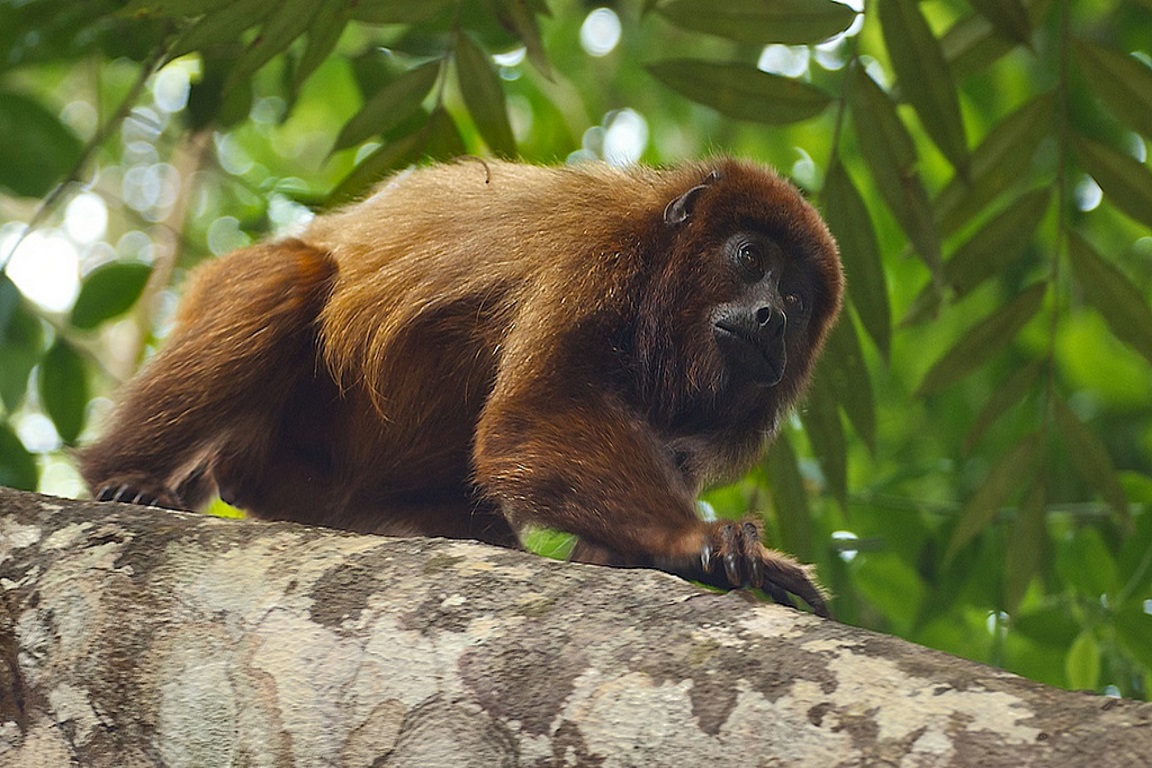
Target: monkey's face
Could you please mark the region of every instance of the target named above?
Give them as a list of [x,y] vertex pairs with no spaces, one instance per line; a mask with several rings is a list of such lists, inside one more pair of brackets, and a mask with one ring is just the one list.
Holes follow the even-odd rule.
[[734,376],[744,378],[762,386],[771,387],[780,383],[786,372],[789,343],[799,339],[806,329],[811,301],[810,292],[798,272],[792,268],[780,246],[767,236],[753,231],[739,231],[728,238],[720,248],[720,270],[726,274],[720,282],[727,285],[732,298],[718,303],[710,313],[711,332],[720,351],[728,362]]

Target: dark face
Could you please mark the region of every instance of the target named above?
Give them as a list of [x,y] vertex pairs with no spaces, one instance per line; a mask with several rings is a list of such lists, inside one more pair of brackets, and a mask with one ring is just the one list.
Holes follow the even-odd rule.
[[788,361],[788,349],[802,337],[807,325],[812,304],[810,288],[778,244],[765,235],[751,231],[739,231],[728,238],[721,247],[721,256],[733,299],[717,304],[710,315],[713,337],[734,376],[764,387],[774,387],[783,379]]

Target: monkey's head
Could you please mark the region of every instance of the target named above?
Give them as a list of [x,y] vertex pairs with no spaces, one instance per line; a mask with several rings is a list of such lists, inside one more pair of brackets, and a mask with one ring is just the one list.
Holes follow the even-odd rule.
[[[771,421],[800,394],[840,307],[844,285],[837,247],[821,218],[794,187],[768,170],[727,159],[706,172],[698,168],[693,184],[670,200],[663,213],[666,246],[654,289],[648,293],[664,305],[642,308],[638,341],[650,375],[649,392],[666,399],[658,408],[666,413],[686,408],[727,409],[731,417],[764,415]],[[679,382],[671,379],[670,362],[678,359]]]

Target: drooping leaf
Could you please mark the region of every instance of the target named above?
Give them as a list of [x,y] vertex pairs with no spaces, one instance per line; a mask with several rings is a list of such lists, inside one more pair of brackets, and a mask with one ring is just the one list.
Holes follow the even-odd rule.
[[235,85],[245,81],[278,54],[283,52],[312,26],[312,22],[321,5],[314,0],[282,0],[275,7],[275,12],[266,16],[259,32],[238,60],[235,66],[226,79],[224,89],[226,93]]
[[444,11],[456,6],[456,0],[423,0],[416,2],[409,0],[360,0],[356,3],[352,3],[353,19],[370,24],[417,24],[434,18]]
[[1056,553],[1056,571],[1065,585],[1076,589],[1079,594],[1091,600],[1098,600],[1102,595],[1115,594],[1119,575],[1113,555],[1097,528],[1085,526],[1076,530],[1071,536],[1061,540]]
[[933,365],[924,378],[917,392],[921,396],[933,393],[955,382],[983,364],[1012,341],[1017,333],[1040,309],[1047,287],[1045,283],[1041,282],[1034,285],[1006,306],[1000,308],[969,331]]
[[856,432],[871,450],[875,450],[875,406],[871,382],[854,325],[849,317],[840,320],[830,333],[826,342],[825,352],[819,362],[817,375],[828,382],[835,399],[844,411]]
[[657,11],[681,28],[720,36],[743,43],[756,44],[780,43],[797,45],[818,43],[845,31],[855,19],[856,13],[846,5],[828,0],[722,0],[672,0],[657,7]]
[[[1018,41],[1001,33],[981,12],[958,21],[950,27],[941,39],[941,46],[955,79],[959,80],[983,71],[1003,56],[1019,46]],[[1049,14],[1054,0],[1023,0],[1030,30],[1037,28]],[[996,0],[983,0],[988,3]]]
[[1016,611],[1033,577],[1037,572],[1041,561],[1046,539],[1045,489],[1041,479],[1037,478],[1020,506],[1007,547],[1004,582],[1004,610],[1011,614]]
[[391,130],[416,112],[434,84],[439,73],[441,62],[437,60],[429,62],[405,72],[373,95],[343,127],[333,147],[333,152],[354,146],[371,137]]
[[1065,660],[1065,671],[1070,689],[1083,690],[1095,691],[1099,683],[1101,667],[1101,650],[1091,627],[1082,630],[1070,647]]
[[263,0],[236,0],[219,9],[205,15],[178,38],[168,53],[167,59],[170,61],[192,52],[238,39],[241,34],[259,22],[275,9],[274,5]]
[[115,262],[97,268],[84,278],[79,295],[72,309],[69,320],[74,327],[85,330],[94,328],[105,321],[118,316],[130,309],[140,297],[152,272],[151,265],[135,262]]
[[838,241],[848,283],[848,295],[860,318],[863,326],[886,360],[889,352],[891,320],[888,292],[878,244],[869,213],[861,196],[841,163],[835,161],[827,172],[823,188],[824,212],[829,228]]
[[1075,45],[1076,55],[1094,92],[1115,115],[1135,131],[1152,138],[1152,69],[1132,56],[1084,41],[1077,41]]
[[1053,129],[1052,115],[1055,105],[1055,96],[1051,93],[1045,93],[1030,101],[997,123],[971,155],[969,174],[967,180],[957,173],[939,194],[934,204],[942,235],[948,235],[960,228],[1004,191],[1024,177],[1038,147]]
[[41,323],[26,307],[19,291],[6,274],[0,271],[0,359],[3,363],[0,367],[0,400],[9,413],[15,411],[22,401],[27,389],[28,379],[32,369],[38,361],[42,350],[43,334]]
[[854,67],[850,95],[853,123],[863,157],[886,203],[917,251],[934,275],[941,279],[940,238],[926,191],[918,173],[918,157],[911,137],[898,115],[894,104],[862,67]]
[[1077,469],[1083,478],[1095,487],[1125,523],[1129,517],[1127,497],[1119,482],[1115,467],[1103,443],[1071,410],[1060,398],[1054,398],[1054,412],[1061,436]]
[[1006,38],[1019,43],[1027,44],[1031,34],[1031,24],[1026,10],[1020,0],[970,0],[971,4],[991,23],[998,33]]
[[330,193],[325,203],[329,207],[349,201],[364,193],[383,178],[388,173],[413,163],[420,157],[427,138],[426,129],[421,129],[407,136],[393,140],[381,146],[361,161]]
[[7,423],[0,421],[0,485],[21,490],[32,491],[36,490],[38,479],[38,471],[34,457],[29,453],[15,433]]
[[1108,146],[1086,138],[1077,136],[1073,138],[1073,145],[1084,167],[1102,189],[1107,200],[1114,206],[1145,226],[1152,227],[1152,170],[1131,156],[1120,152]]
[[906,99],[916,111],[924,128],[953,166],[963,171],[968,165],[968,151],[956,88],[939,43],[922,17],[917,0],[878,0],[878,13],[888,53]]
[[1152,311],[1147,300],[1119,269],[1099,255],[1089,243],[1075,232],[1069,237],[1069,255],[1074,276],[1087,301],[1102,315],[1114,335],[1152,363]]
[[72,444],[79,435],[84,423],[85,410],[89,397],[86,366],[77,352],[65,341],[58,339],[41,360],[39,368],[39,390],[41,402],[54,424],[58,433],[66,444]]
[[695,102],[706,105],[729,117],[769,124],[785,124],[799,122],[819,115],[832,101],[828,95],[814,86],[797,80],[764,72],[749,64],[714,62],[686,59],[672,59],[649,64],[646,68],[656,79]]
[[0,89],[0,188],[5,188],[19,196],[43,197],[70,172],[80,158],[83,145],[74,133],[59,121],[56,116],[36,100],[16,92]]
[[528,58],[536,69],[546,78],[551,78],[551,70],[542,41],[539,27],[534,10],[536,5],[526,0],[493,0],[500,20],[507,27],[513,30],[524,44]]
[[506,108],[504,90],[489,58],[467,33],[461,33],[458,37],[455,51],[457,77],[465,103],[481,135],[492,151],[507,158],[516,155],[516,145]]
[[765,458],[765,467],[770,480],[769,489],[781,538],[780,547],[804,560],[813,557],[813,542],[812,519],[809,509],[807,497],[795,452],[786,434],[780,434],[769,449]]
[[823,472],[830,493],[845,506],[847,501],[847,447],[836,399],[827,377],[818,377],[812,381],[804,406],[801,411],[801,420],[814,452]]
[[149,16],[162,16],[172,18],[191,18],[214,12],[229,4],[230,0],[130,0],[119,13],[132,18],[139,18]]
[[969,455],[987,429],[993,425],[1006,411],[1021,401],[1031,390],[1043,368],[1043,363],[1038,361],[1017,370],[1001,385],[997,387],[973,422],[964,441],[964,452]]
[[1114,616],[1113,623],[1119,639],[1128,653],[1141,664],[1147,668],[1152,670],[1152,615],[1143,610],[1141,605],[1138,603],[1130,609],[1117,611]]
[[1024,482],[1032,477],[1039,451],[1039,435],[1033,434],[1018,443],[993,466],[982,484],[963,508],[944,555],[944,563],[949,563],[959,551],[981,532],[1007,502],[1015,490]]
[[335,48],[354,11],[356,4],[341,0],[324,0],[314,18],[314,22],[306,31],[307,43],[304,51],[296,67],[294,78],[294,91],[298,89],[330,55]]
[[441,107],[433,111],[427,127],[427,137],[424,149],[425,155],[431,159],[443,161],[458,157],[466,153],[466,148],[455,122],[447,111]]

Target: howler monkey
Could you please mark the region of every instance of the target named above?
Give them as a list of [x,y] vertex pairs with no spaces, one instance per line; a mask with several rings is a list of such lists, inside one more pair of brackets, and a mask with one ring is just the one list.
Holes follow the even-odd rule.
[[587,165],[544,167],[493,161],[440,165],[398,174],[364,201],[314,219],[301,236],[252,246],[199,267],[191,279],[168,344],[127,388],[105,436],[81,452],[81,472],[97,498],[196,509],[214,493],[257,516],[377,533],[463,537],[516,547],[518,528],[530,522],[579,535],[574,559],[605,564],[655,567],[725,587],[754,584],[784,603],[792,592],[826,615],[824,598],[805,567],[761,545],[756,524],[701,520],[694,499],[703,486],[746,470],[801,392],[842,300],[842,275],[836,245],[817,214],[790,185],[766,169],[741,161],[721,159],[662,170]]

